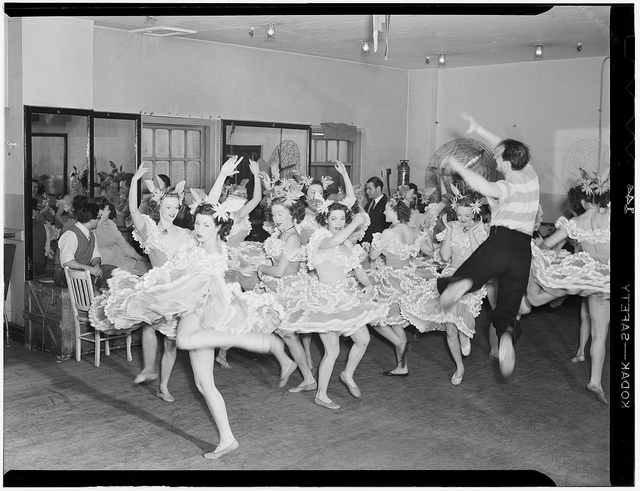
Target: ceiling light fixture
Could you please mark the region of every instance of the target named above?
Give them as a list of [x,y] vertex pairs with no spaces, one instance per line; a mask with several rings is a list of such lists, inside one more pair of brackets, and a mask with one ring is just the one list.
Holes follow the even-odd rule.
[[275,24],[273,23],[267,23],[266,26],[265,39],[268,40],[274,40],[275,38]]
[[543,45],[541,44],[537,44],[535,45],[534,56],[534,60],[539,60],[543,59]]
[[370,48],[368,40],[362,40],[361,53],[361,55],[368,55]]
[[183,36],[197,33],[193,30],[171,27],[155,26],[146,28],[131,30],[132,33],[137,33],[150,36],[159,37],[179,36]]
[[446,54],[441,53],[438,57],[438,65],[439,67],[443,67],[446,66]]

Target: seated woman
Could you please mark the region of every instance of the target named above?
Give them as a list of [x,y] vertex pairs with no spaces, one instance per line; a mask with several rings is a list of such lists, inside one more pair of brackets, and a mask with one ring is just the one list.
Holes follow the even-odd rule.
[[115,206],[104,197],[96,197],[91,200],[101,207],[101,217],[97,227],[94,232],[97,240],[98,246],[104,262],[133,274],[141,275],[147,272],[151,267],[149,260],[138,253],[125,239],[118,229],[113,220],[116,216]]

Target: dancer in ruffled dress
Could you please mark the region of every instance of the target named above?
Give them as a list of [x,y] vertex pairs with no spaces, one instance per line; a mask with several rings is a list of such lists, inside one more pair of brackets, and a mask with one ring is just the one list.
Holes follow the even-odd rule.
[[354,216],[351,210],[343,204],[325,201],[316,218],[322,227],[312,235],[308,245],[308,267],[316,271],[318,277],[312,277],[306,289],[301,291],[293,307],[280,326],[282,330],[292,332],[318,332],[324,346],[325,352],[319,366],[318,379],[318,388],[315,399],[317,405],[330,409],[340,409],[339,405],[332,401],[327,394],[328,383],[340,350],[340,335],[352,337],[353,343],[345,369],[340,374],[340,379],[354,397],[359,398],[362,394],[352,377],[371,339],[366,325],[386,315],[390,305],[377,303],[373,300],[374,288],[360,264],[366,254],[359,245],[353,245],[349,238],[366,221],[361,213]]
[[[408,225],[411,215],[408,205],[401,196],[397,195],[388,200],[384,212],[385,219],[392,225],[380,233],[374,233],[369,254],[373,265],[368,271],[369,276],[378,289],[378,300],[390,304],[390,310],[386,316],[371,324],[381,335],[392,343],[395,349],[397,366],[392,370],[383,373],[388,376],[409,376],[407,359],[408,345],[405,329],[410,323],[401,315],[401,308],[407,298],[412,301],[417,291],[425,288],[425,280],[415,275],[416,267],[409,262],[421,252],[429,255],[433,249],[417,229]],[[384,256],[384,262],[376,261],[380,256]]]
[[[305,205],[301,197],[302,193],[294,190],[287,190],[283,195],[272,200],[269,211],[270,220],[275,224],[276,232],[265,240],[264,249],[272,264],[259,266],[258,273],[261,280],[260,286],[263,290],[274,292],[279,303],[283,305],[286,317],[290,299],[297,297],[299,289],[302,285],[307,284],[309,276],[306,272],[302,272],[300,267],[306,259],[306,249],[302,246],[300,237],[294,225],[303,219],[305,211]],[[303,380],[297,387],[293,387],[288,391],[293,393],[316,390],[317,384],[306,358],[304,350],[297,333],[285,332],[277,330],[288,347],[303,376]]]
[[[233,226],[226,240],[226,245],[229,256],[228,268],[226,275],[228,280],[238,282],[245,291],[253,290],[258,283],[257,272],[258,266],[266,262],[266,258],[262,244],[245,240],[251,232],[252,226],[249,215],[262,201],[262,185],[260,179],[259,163],[249,160],[249,168],[254,178],[253,197],[247,201],[247,190],[245,186],[234,184],[225,186],[226,179],[237,173],[237,167],[243,159],[243,156],[235,161],[227,161],[221,168],[220,173],[210,193],[210,202],[218,202],[238,200],[241,204],[238,210],[232,213]],[[227,362],[227,353],[226,349],[220,349],[215,361],[224,369],[230,369],[231,365]]]
[[[464,366],[462,356],[470,353],[470,340],[475,334],[475,319],[481,311],[483,298],[487,293],[485,286],[474,292],[465,294],[462,298],[446,308],[441,306],[435,279],[429,280],[426,292],[420,291],[413,302],[407,302],[403,309],[405,316],[410,319],[419,331],[445,330],[447,334],[447,343],[456,365],[456,370],[451,379],[452,385],[460,385],[464,374]],[[458,220],[449,222],[444,215],[442,219],[445,229],[437,235],[436,239],[441,243],[440,250],[441,258],[449,263],[438,277],[445,278],[453,275],[457,269],[488,236],[481,220],[474,220],[474,217],[479,218],[480,208],[480,199],[473,200],[465,195],[453,199],[452,208]]]
[[[307,205],[304,218],[296,227],[301,238],[302,245],[306,246],[312,234],[320,228],[321,226],[316,218],[318,211],[330,194],[328,188],[335,181],[329,176],[322,176],[319,180],[304,176],[299,176],[304,186],[303,190],[305,195]],[[344,197],[348,206],[354,206],[357,200],[353,186],[345,166],[343,162],[336,160],[334,166],[337,173],[341,175],[345,186],[344,193]],[[311,353],[311,349],[312,333],[304,333],[299,335],[303,346],[309,367],[313,369],[314,366]],[[365,220],[363,224],[355,229],[349,240],[354,244],[361,240],[370,222],[369,216],[361,210]]]
[[[159,191],[151,181],[146,181],[149,191],[155,192],[149,201],[159,208],[159,220],[157,225],[150,216],[140,213],[137,207],[138,198],[137,194],[138,182],[149,169],[141,166],[132,178],[129,193],[129,209],[134,228],[133,237],[137,240],[148,255],[153,268],[162,266],[178,252],[194,246],[193,241],[187,241],[190,231],[175,225],[174,221],[184,197],[183,192],[184,181],[173,190]],[[168,389],[168,382],[177,356],[176,345],[177,318],[159,319],[153,324],[147,323],[142,326],[143,369],[134,379],[135,384],[160,379],[156,396],[167,402],[175,401]],[[94,324],[112,328],[112,321],[104,319],[101,309],[107,309],[107,305],[119,305],[116,299],[128,291],[130,283],[123,281],[120,273],[110,284],[110,291],[94,301]],[[156,331],[162,333],[164,340],[164,349],[161,359],[159,376],[156,364],[156,356],[158,345]]]
[[[592,339],[590,352],[592,364],[590,380],[586,389],[593,392],[602,403],[608,403],[602,387],[602,369],[606,353],[606,340],[608,333],[610,318],[610,195],[607,177],[590,176],[583,171],[583,177],[579,185],[582,193],[582,205],[586,212],[568,221],[565,217],[560,217],[556,223],[557,231],[545,240],[540,247],[532,246],[533,260],[531,270],[532,281],[530,281],[527,292],[527,300],[534,306],[540,305],[565,295],[579,295],[585,297],[587,305],[583,305],[581,311],[581,330],[587,330],[589,325]],[[548,250],[568,238],[576,240],[583,251],[571,254],[566,251],[554,251]],[[581,362],[584,358],[584,347],[586,340],[581,339],[576,359]],[[584,332],[580,338],[586,337]]]

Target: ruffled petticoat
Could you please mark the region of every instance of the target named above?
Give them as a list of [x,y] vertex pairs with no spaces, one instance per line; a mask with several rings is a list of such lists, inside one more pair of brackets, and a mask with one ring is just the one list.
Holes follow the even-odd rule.
[[[128,329],[132,330],[143,326],[145,322],[136,322],[132,319],[129,323],[121,322],[118,327],[108,318],[105,309],[113,310],[117,306],[123,302],[125,298],[135,292],[135,285],[139,283],[141,277],[120,269],[115,269],[112,273],[112,278],[108,280],[109,289],[94,299],[89,311],[89,318],[93,328],[106,333],[121,332]],[[149,324],[155,329],[171,339],[175,339],[177,331],[178,320],[175,316],[170,319],[161,318],[155,322]]]
[[356,279],[350,276],[335,283],[321,283],[316,276],[310,275],[298,274],[284,290],[292,295],[285,300],[285,314],[279,329],[286,333],[322,333],[335,332],[345,336],[350,336],[367,324],[376,322],[388,314],[389,304],[378,303],[374,300],[375,294],[371,296],[365,296]]
[[245,291],[253,290],[259,282],[257,274],[257,270],[260,265],[271,264],[265,253],[264,248],[262,243],[247,241],[243,241],[236,247],[227,249],[229,258],[226,275],[229,280],[239,283]]
[[[480,314],[483,298],[488,294],[485,286],[474,292],[465,294],[461,299],[446,309],[443,309],[440,303],[440,296],[437,289],[437,277],[426,281],[426,287],[416,292],[412,301],[405,302],[402,306],[402,314],[407,319],[421,332],[446,329],[445,324],[454,324],[456,328],[471,339],[475,334],[475,318]],[[441,276],[449,276],[453,273],[445,270]]]
[[603,294],[605,299],[610,297],[610,261],[603,263],[595,259],[586,252],[579,252],[573,255],[567,251],[542,250],[532,242],[532,257],[531,274],[534,281],[550,293],[558,296],[573,295],[588,296],[594,294]]
[[369,278],[376,287],[377,295],[376,300],[380,303],[386,303],[390,305],[388,314],[373,324],[406,327],[411,323],[402,315],[402,306],[409,302],[415,302],[416,292],[421,291],[426,291],[426,280],[416,276],[416,268],[410,265],[402,268],[394,268],[379,262],[375,262],[370,270],[367,271]]
[[[160,267],[154,268],[141,277],[127,278],[110,285],[110,291],[114,293],[107,296],[102,305],[104,314],[116,329],[125,329],[142,322],[150,324],[154,328],[162,322],[170,322],[180,317],[193,313],[199,317],[202,329],[213,329],[231,334],[241,335],[254,331],[270,334],[278,326],[281,316],[276,303],[268,292],[261,295],[251,292],[242,292],[239,284],[225,282],[226,254],[208,254],[200,247],[181,253]],[[124,273],[117,271],[116,278]]]

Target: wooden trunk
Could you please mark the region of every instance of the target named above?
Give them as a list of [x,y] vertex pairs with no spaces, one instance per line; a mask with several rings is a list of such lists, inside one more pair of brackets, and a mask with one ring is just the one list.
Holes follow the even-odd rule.
[[[76,344],[73,314],[68,290],[49,281],[34,280],[25,282],[24,307],[23,317],[25,324],[25,348],[51,353],[59,360],[67,360],[75,357],[75,348]],[[94,344],[86,341],[81,341],[82,353],[94,353]],[[110,349],[125,348],[125,339],[118,339],[110,342]],[[140,344],[140,336],[139,332],[133,332],[132,344]],[[81,325],[81,332],[92,332],[91,328],[85,325]]]

